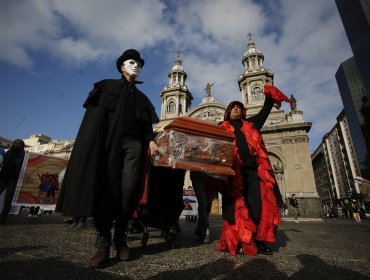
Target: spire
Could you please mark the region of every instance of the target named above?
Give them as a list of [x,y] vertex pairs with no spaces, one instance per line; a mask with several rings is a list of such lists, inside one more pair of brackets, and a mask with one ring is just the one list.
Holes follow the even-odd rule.
[[180,57],[180,53],[181,52],[177,51],[177,56],[171,69],[168,73],[168,85],[164,87],[164,88],[160,95],[162,100],[161,111],[160,123],[158,125],[159,127],[168,121],[178,117],[184,116],[189,110],[191,105],[191,101],[193,98],[191,92],[189,91],[185,82],[186,82],[187,75],[182,65],[182,61]]
[[244,54],[242,61],[246,71],[250,71],[251,72],[256,70],[260,70],[263,66],[264,56],[261,52],[261,51],[256,48],[255,45],[254,41],[252,39],[252,34],[248,33],[247,37],[249,38],[246,51]]
[[187,75],[182,65],[182,61],[180,58],[180,53],[181,52],[177,51],[177,57],[175,61],[175,63],[168,75],[169,80],[168,87],[184,86],[186,81]]
[[248,38],[247,49],[244,54],[242,59],[242,63],[244,66],[244,70],[242,74],[241,73],[238,80],[239,86],[240,91],[241,89],[243,103],[246,107],[251,115],[255,113],[258,113],[259,109],[263,106],[265,98],[263,92],[263,88],[265,84],[273,84],[273,79],[274,73],[269,69],[264,67],[263,63],[264,61],[264,56],[260,50],[256,48],[255,42],[253,41],[251,32],[247,36]]

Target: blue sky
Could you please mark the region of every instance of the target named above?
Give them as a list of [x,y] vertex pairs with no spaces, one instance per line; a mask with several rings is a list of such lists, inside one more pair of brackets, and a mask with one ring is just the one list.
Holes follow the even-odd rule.
[[[145,65],[139,78],[145,83],[138,87],[148,95],[160,115],[160,93],[167,84],[167,76],[179,52],[188,78],[186,82],[194,98],[192,107],[197,106],[205,95],[205,84],[213,81],[212,94],[217,101],[226,104],[233,100],[241,100],[237,79],[243,71],[242,58],[247,47],[249,32],[253,34],[252,38],[265,57],[264,65],[274,72],[274,84],[289,96],[293,94],[297,100],[298,109],[304,111],[304,120],[313,123],[309,136],[311,150],[315,149],[324,135],[334,126],[337,116],[343,108],[335,78],[335,74],[340,64],[352,55],[334,0],[266,0],[262,1],[242,0],[167,0],[66,0],[62,1],[18,0],[1,0],[0,5],[0,75],[1,79],[0,104],[0,136],[11,139],[28,138],[31,134],[42,133],[59,140],[75,139],[84,112],[82,105],[94,82],[107,78],[120,78],[115,66],[116,59],[127,48],[137,48],[145,60]],[[289,107],[286,103],[282,108],[289,112]]]

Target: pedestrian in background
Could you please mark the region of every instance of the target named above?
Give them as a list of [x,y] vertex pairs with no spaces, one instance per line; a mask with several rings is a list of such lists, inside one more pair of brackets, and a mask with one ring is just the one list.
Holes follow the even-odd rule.
[[5,156],[5,151],[1,146],[0,148],[0,170],[2,165],[2,164],[4,156]]
[[300,209],[299,204],[296,198],[296,195],[294,194],[293,193],[290,199],[290,205],[291,209],[293,212],[295,217],[294,220],[295,223],[299,223],[298,218],[298,217],[300,214]]
[[4,205],[2,211],[0,215],[0,224],[6,224],[8,215],[11,208],[12,201],[20,174],[25,154],[24,149],[25,145],[24,141],[20,139],[16,139],[12,144],[11,148],[5,153],[3,160],[2,167],[0,171],[0,196],[5,189],[6,193],[4,201]]
[[86,216],[82,216],[80,217],[74,217],[73,223],[72,223],[70,227],[75,229],[79,229],[85,226],[86,224],[87,217]]
[[27,217],[31,219],[32,218],[34,219],[38,217],[40,210],[40,206],[31,206],[30,209],[29,213]]
[[354,220],[357,222],[361,222],[360,212],[360,208],[358,207],[357,203],[352,203],[352,209]]
[[209,177],[204,172],[190,171],[190,176],[198,204],[197,215],[198,213],[197,225],[194,234],[199,237],[200,241],[203,243],[211,243],[210,236],[209,215],[211,211],[212,201],[212,193],[213,193],[210,189],[208,185]]

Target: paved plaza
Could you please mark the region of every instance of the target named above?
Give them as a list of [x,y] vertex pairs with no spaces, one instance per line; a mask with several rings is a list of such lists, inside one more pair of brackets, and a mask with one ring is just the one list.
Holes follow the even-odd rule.
[[215,215],[211,219],[213,243],[209,244],[200,244],[193,234],[195,223],[181,219],[180,224],[182,231],[176,239],[176,249],[170,249],[157,229],[150,229],[150,236],[146,250],[141,249],[141,234],[129,234],[129,245],[132,249],[133,260],[129,262],[116,262],[112,249],[110,263],[107,268],[99,270],[86,268],[88,258],[94,253],[94,229],[89,220],[87,227],[80,229],[73,229],[63,222],[63,217],[57,214],[47,215],[31,220],[24,213],[17,216],[10,216],[7,225],[0,225],[0,280],[28,279],[148,279],[253,279],[257,280],[270,279],[317,279],[321,280],[338,279],[370,279],[370,219],[360,223],[347,219],[302,219],[299,224],[293,223],[291,219],[285,219],[278,230],[277,243],[273,244],[274,256],[259,255],[252,257],[238,255],[234,257],[229,254],[214,251],[218,244],[217,240],[222,226],[222,219]]

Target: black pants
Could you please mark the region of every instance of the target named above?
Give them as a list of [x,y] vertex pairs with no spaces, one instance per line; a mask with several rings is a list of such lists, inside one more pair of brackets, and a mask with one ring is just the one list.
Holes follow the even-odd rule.
[[262,201],[260,187],[260,180],[258,176],[258,169],[253,169],[241,168],[241,173],[243,181],[243,187],[242,191],[244,198],[245,203],[249,211],[249,215],[258,226],[261,217],[262,207]]
[[114,235],[113,239],[116,246],[121,246],[125,244],[125,233],[128,222],[137,206],[139,193],[139,178],[141,169],[142,153],[143,148],[141,142],[136,139],[128,138],[130,139],[124,139],[122,147],[122,166],[121,181],[119,193],[118,204],[114,207],[114,211],[102,211],[94,217],[97,232],[96,247],[109,247],[111,243],[111,231],[114,221]]
[[2,217],[6,218],[8,215],[11,208],[11,206],[14,194],[16,189],[17,183],[18,180],[16,178],[12,178],[2,177],[4,178],[0,178],[0,196],[5,189],[6,193],[4,201],[4,205],[1,214]]
[[198,218],[197,227],[195,231],[196,234],[201,236],[205,236],[207,228],[209,228],[209,214],[211,210],[212,202],[212,197],[208,196],[205,192],[205,190],[207,182],[207,175],[199,176],[200,175],[194,176],[193,177],[191,172],[191,177],[192,183],[194,190],[198,203]]

